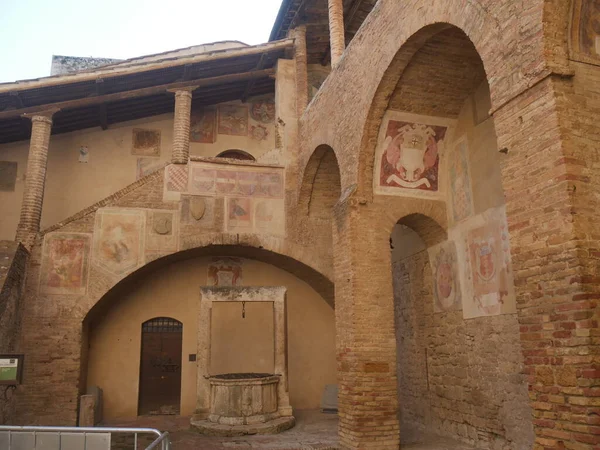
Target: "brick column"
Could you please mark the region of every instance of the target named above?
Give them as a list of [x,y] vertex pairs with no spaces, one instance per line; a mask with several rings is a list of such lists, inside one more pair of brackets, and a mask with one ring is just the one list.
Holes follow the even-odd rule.
[[[569,106],[571,80],[550,76],[493,113],[500,147],[506,149],[506,155],[502,157],[502,178],[505,195],[522,346],[529,389],[536,440],[535,448],[591,450],[600,446],[600,351],[598,326],[600,297],[600,279],[598,268],[597,220],[587,228],[585,222],[597,212],[597,191],[588,197],[590,177],[586,167],[593,167],[597,144],[592,142],[587,150],[578,136],[588,139],[599,134],[591,131],[597,122],[595,110],[586,108],[588,98],[573,97],[573,104]],[[590,257],[594,258],[592,271],[586,259]],[[582,128],[589,113],[589,126]]]
[[194,88],[173,91],[175,95],[174,126],[172,157],[172,164],[187,164],[189,159],[190,131],[190,124],[192,97],[192,92]]
[[335,297],[337,365],[339,389],[338,401],[340,449],[375,449],[382,450],[399,448],[399,436],[395,327],[391,261],[388,229],[380,224],[390,222],[381,212],[352,198],[335,207],[334,242]]
[[52,118],[53,112],[28,115],[32,122],[32,127],[26,174],[25,188],[21,207],[20,220],[17,229],[16,240],[21,243],[30,250],[40,229],[46,174],[48,150],[52,124]]
[[332,67],[336,67],[345,49],[344,11],[343,10],[343,0],[328,0],[329,18],[330,43],[331,53],[331,61]]
[[296,101],[298,118],[300,118],[306,109],[308,102],[308,81],[307,58],[306,35],[306,25],[296,27],[293,31],[293,34],[295,38],[295,52],[296,86]]

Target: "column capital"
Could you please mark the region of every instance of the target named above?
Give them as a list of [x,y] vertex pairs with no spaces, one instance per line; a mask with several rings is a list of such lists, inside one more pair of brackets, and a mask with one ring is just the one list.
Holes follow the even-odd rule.
[[192,92],[198,88],[198,86],[188,86],[184,87],[169,89],[166,91],[175,94],[176,97],[181,96],[190,97],[192,96]]
[[41,122],[45,123],[52,124],[53,119],[53,115],[61,109],[47,109],[29,113],[24,113],[21,117],[27,118],[34,122]]

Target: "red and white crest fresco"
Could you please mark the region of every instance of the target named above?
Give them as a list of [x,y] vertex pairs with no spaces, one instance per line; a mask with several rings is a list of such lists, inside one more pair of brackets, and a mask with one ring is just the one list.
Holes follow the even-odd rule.
[[462,296],[458,272],[458,267],[456,247],[453,241],[447,241],[429,249],[430,263],[434,280],[434,312],[438,313],[460,309]]
[[376,154],[374,185],[375,192],[387,194],[441,198],[439,174],[440,160],[449,132],[449,127],[453,122],[445,119],[435,118],[397,112],[389,111],[385,115],[380,131],[379,142]]

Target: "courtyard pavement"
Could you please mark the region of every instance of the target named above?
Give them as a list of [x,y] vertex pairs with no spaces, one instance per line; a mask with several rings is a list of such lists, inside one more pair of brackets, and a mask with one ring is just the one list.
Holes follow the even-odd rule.
[[[233,449],[246,450],[252,449],[277,450],[330,450],[337,449],[338,442],[337,433],[338,420],[336,414],[325,414],[318,411],[294,411],[297,422],[295,427],[278,435],[259,435],[239,437],[220,437],[204,436],[191,430],[189,424],[189,417],[175,416],[147,416],[127,421],[111,422],[104,425],[111,426],[144,427],[156,428],[162,431],[169,431],[171,436],[172,450],[229,450]],[[403,431],[401,450],[473,450],[473,447],[445,438],[415,430]],[[132,448],[131,443],[120,440],[113,445],[114,450],[128,450]],[[144,448],[141,444],[138,448]]]

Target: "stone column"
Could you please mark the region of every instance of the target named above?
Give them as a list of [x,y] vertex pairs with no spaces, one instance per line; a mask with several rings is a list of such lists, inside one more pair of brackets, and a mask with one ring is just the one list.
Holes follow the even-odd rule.
[[209,291],[201,288],[200,310],[198,328],[197,370],[197,400],[196,409],[193,420],[202,420],[208,417],[210,406],[210,383],[208,378],[210,374],[211,331],[212,317],[212,305],[213,301]]
[[391,259],[389,244],[390,228],[382,225],[389,222],[386,212],[370,207],[364,202],[351,197],[335,207],[334,244],[336,342],[339,391],[338,398],[340,447],[345,450],[375,448],[381,450],[397,450],[399,446],[399,435],[396,348]]
[[298,119],[300,118],[306,109],[308,102],[308,83],[307,60],[306,33],[306,25],[296,27],[293,32],[295,39],[295,53],[296,85],[296,102]]
[[274,351],[275,355],[274,362],[274,370],[275,374],[282,375],[278,384],[278,410],[282,416],[292,416],[292,410],[289,400],[288,377],[287,335],[287,322],[286,299],[285,297],[286,287],[281,288],[281,297],[277,299],[273,302],[274,318]]
[[329,18],[330,43],[331,55],[331,62],[332,68],[336,67],[344,51],[345,47],[344,13],[343,8],[343,0],[328,0]]
[[172,159],[172,164],[187,164],[189,159],[190,131],[190,123],[192,99],[192,92],[195,88],[174,90],[175,96],[174,125]]
[[48,150],[52,124],[52,116],[55,111],[28,115],[32,122],[32,127],[26,174],[25,188],[21,207],[20,220],[17,228],[16,239],[29,249],[33,244],[40,227],[45,184]]

